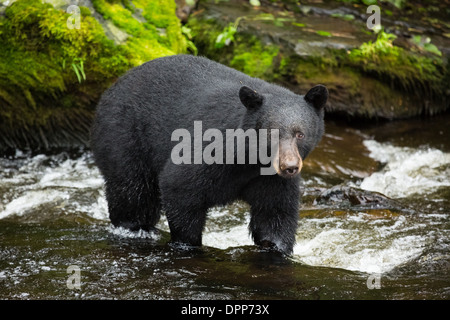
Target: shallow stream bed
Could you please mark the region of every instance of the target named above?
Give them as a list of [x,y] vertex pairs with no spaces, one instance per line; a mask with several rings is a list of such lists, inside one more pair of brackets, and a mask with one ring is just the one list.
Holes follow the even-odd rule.
[[[132,232],[112,227],[109,223],[102,179],[88,150],[56,151],[51,154],[31,154],[17,151],[15,155],[0,157],[0,299],[450,299],[450,134],[448,126],[450,115],[427,120],[414,120],[354,128],[331,121],[327,121],[327,132],[318,148],[307,159],[302,173],[304,192],[294,255],[287,257],[255,248],[248,234],[249,208],[245,203],[236,202],[228,206],[211,209],[204,233],[204,247],[196,249],[177,248],[169,245],[168,227],[164,217],[158,225],[159,233]],[[72,277],[78,273],[80,282]]]

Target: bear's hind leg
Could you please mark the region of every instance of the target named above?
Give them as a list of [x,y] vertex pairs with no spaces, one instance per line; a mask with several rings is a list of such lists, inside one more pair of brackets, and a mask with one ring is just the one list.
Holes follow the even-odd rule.
[[171,237],[171,242],[185,244],[193,246],[202,246],[202,234],[206,219],[207,208],[202,208],[191,201],[182,201],[183,197],[178,192],[174,197],[168,196],[166,192],[163,197],[165,203],[164,208],[170,229]]
[[154,228],[155,224],[159,221],[161,208],[159,194],[158,183],[146,181],[142,176],[139,180],[129,180],[125,179],[120,181],[116,180],[105,180],[105,191],[107,200],[110,219],[113,225],[117,227],[122,227],[134,231],[142,230],[149,231]]

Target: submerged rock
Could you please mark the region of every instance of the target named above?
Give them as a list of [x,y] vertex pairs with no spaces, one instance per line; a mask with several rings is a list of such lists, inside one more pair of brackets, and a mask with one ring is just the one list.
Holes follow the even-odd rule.
[[406,208],[402,204],[380,193],[369,191],[359,189],[344,185],[338,185],[324,191],[315,199],[314,204],[319,205],[325,204],[329,206],[338,204],[340,208],[357,207],[361,209],[382,209],[401,210]]

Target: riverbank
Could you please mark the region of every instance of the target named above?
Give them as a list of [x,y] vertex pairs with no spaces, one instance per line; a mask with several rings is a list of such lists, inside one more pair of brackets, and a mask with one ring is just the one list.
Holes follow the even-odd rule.
[[[301,94],[317,83],[325,84],[329,88],[330,98],[327,107],[328,114],[342,116],[349,119],[360,118],[367,120],[398,119],[437,114],[448,109],[449,83],[448,57],[450,52],[449,26],[441,15],[439,19],[434,15],[443,4],[432,1],[419,5],[411,1],[405,2],[404,8],[398,8],[388,2],[380,2],[381,30],[369,30],[366,23],[371,15],[366,13],[367,5],[357,1],[261,1],[259,6],[252,6],[249,2],[241,0],[224,1],[199,1],[197,8],[191,15],[187,25],[192,29],[193,39],[202,54],[251,75],[281,84]],[[423,12],[422,19],[413,19],[419,12]]]
[[268,1],[226,0],[175,1],[121,1],[87,0],[79,1],[80,28],[69,29],[68,22],[75,23],[73,13],[67,13],[68,1],[17,0],[3,3],[0,9],[0,43],[3,49],[0,54],[0,153],[17,149],[48,150],[53,148],[88,147],[90,126],[99,97],[117,78],[131,68],[151,59],[172,54],[187,53],[202,55],[230,66],[255,77],[280,84],[302,95],[315,84],[322,83],[329,87],[330,97],[327,107],[327,118],[339,118],[355,122],[369,122],[433,116],[449,110],[450,80],[448,61],[450,54],[450,26],[446,20],[449,8],[443,1],[379,1],[382,29],[376,33],[367,28],[367,1]]

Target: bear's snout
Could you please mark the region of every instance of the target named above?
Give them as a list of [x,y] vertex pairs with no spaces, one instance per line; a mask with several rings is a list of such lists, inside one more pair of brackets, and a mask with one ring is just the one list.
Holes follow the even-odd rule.
[[299,172],[299,168],[298,161],[294,161],[290,160],[280,166],[280,169],[283,175],[288,176],[293,176]]
[[290,178],[295,176],[301,171],[302,165],[302,160],[298,150],[297,144],[295,139],[286,140],[280,141],[279,150],[279,157],[274,162],[274,167],[278,175],[286,178]]

